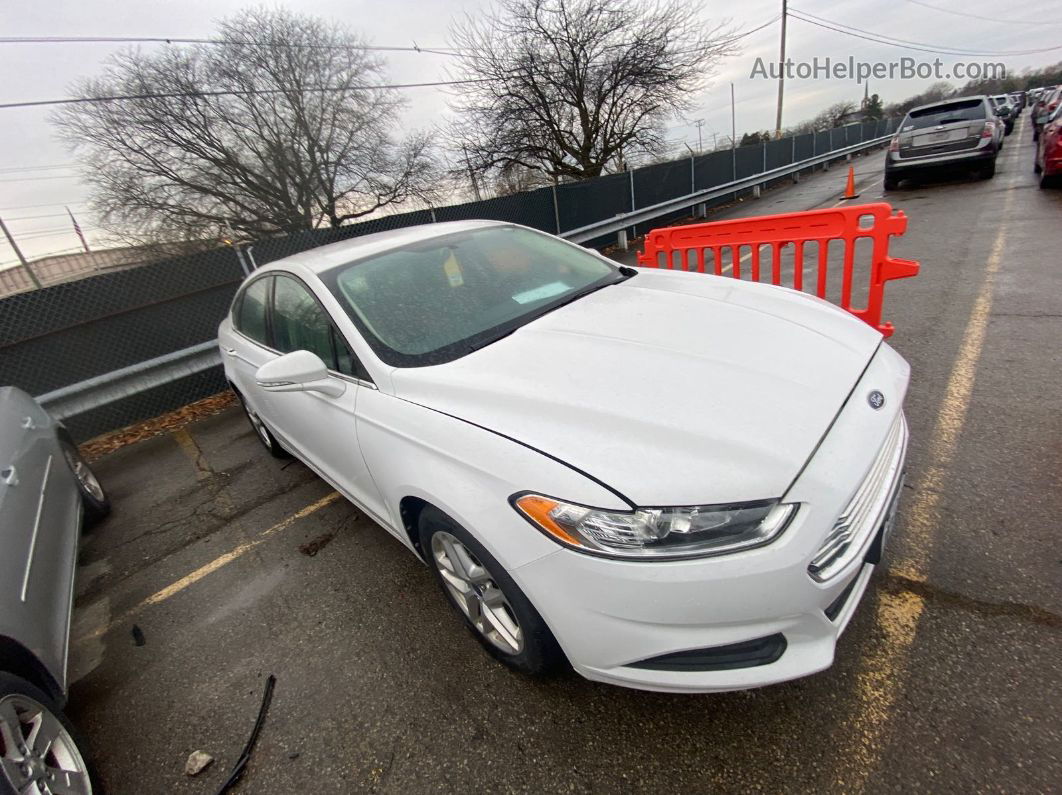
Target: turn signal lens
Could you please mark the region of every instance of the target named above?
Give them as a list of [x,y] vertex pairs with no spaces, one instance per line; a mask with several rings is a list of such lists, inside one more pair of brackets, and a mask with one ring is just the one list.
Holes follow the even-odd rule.
[[890,142],[889,149],[890,152],[898,152],[900,148],[900,142],[898,137],[894,137]]
[[769,543],[783,531],[796,511],[797,505],[771,500],[737,504],[643,509],[620,511],[595,509],[534,494],[525,494],[512,499],[514,506],[532,524],[563,545],[583,551],[623,558],[671,559],[732,553]]

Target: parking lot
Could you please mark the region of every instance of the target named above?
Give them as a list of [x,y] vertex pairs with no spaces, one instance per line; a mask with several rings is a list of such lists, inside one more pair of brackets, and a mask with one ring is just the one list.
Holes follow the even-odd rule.
[[[1049,791],[1062,781],[1062,721],[1057,706],[1062,667],[1062,556],[1058,544],[1062,504],[1062,191],[1039,190],[1034,179],[1027,115],[1007,140],[994,180],[961,179],[907,187],[883,197],[910,217],[907,235],[893,242],[892,254],[921,261],[919,276],[888,285],[885,315],[898,329],[890,341],[911,364],[909,472],[896,533],[830,670],[806,679],[757,691],[701,696],[674,696],[624,690],[565,674],[543,681],[526,679],[493,662],[466,633],[423,564],[302,465],[266,455],[238,407],[109,454],[95,466],[115,505],[113,516],[83,539],[70,662],[74,680],[69,708],[110,792],[211,792],[226,778],[251,730],[268,675],[278,679],[268,718],[240,792],[446,791]],[[717,214],[720,218],[811,209],[835,204],[844,185],[844,169],[834,168]],[[882,154],[855,160],[859,201],[882,201]],[[196,779],[184,776],[184,760],[199,748],[217,761]]]

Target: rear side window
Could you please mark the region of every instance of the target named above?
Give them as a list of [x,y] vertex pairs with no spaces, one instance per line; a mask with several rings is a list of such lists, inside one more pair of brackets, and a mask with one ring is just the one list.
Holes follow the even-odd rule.
[[903,129],[921,129],[955,122],[985,120],[986,116],[983,100],[976,99],[951,103],[910,112],[903,125]]
[[268,345],[266,315],[269,287],[273,278],[261,278],[248,285],[238,303],[236,316],[234,320],[236,328],[243,334],[253,340],[263,345]]

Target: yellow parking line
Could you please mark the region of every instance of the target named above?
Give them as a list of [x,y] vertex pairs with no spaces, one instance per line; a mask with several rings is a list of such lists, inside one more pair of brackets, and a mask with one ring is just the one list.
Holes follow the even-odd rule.
[[[995,280],[1004,254],[1007,234],[1005,224],[1015,192],[1011,189],[1006,195],[1000,216],[1001,222],[987,261],[982,282],[965,330],[963,341],[951,371],[928,447],[928,465],[905,511],[904,550],[899,551],[891,570],[900,576],[919,582],[925,581],[935,539],[932,531],[941,523],[939,504],[950,468],[957,451],[975,381],[977,365],[984,345]],[[879,592],[876,618],[884,639],[872,644],[863,660],[857,682],[851,735],[857,746],[851,750],[858,757],[847,773],[846,789],[862,791],[884,749],[892,708],[903,685],[910,653],[925,606],[922,597],[909,591],[895,593]]]
[[295,522],[312,514],[337,500],[340,495],[333,491],[323,497],[257,534],[253,539],[240,544],[230,551],[216,558],[154,593],[112,620],[76,640],[81,641],[101,636],[114,626],[126,620],[146,607],[158,604],[168,599],[237,559],[264,542],[271,536],[289,527]]

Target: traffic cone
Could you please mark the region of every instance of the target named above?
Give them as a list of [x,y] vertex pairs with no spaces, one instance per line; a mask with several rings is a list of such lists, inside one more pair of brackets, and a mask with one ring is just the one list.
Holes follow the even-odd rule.
[[854,167],[850,165],[848,173],[845,191],[842,200],[848,200],[856,198],[860,195],[855,193]]

